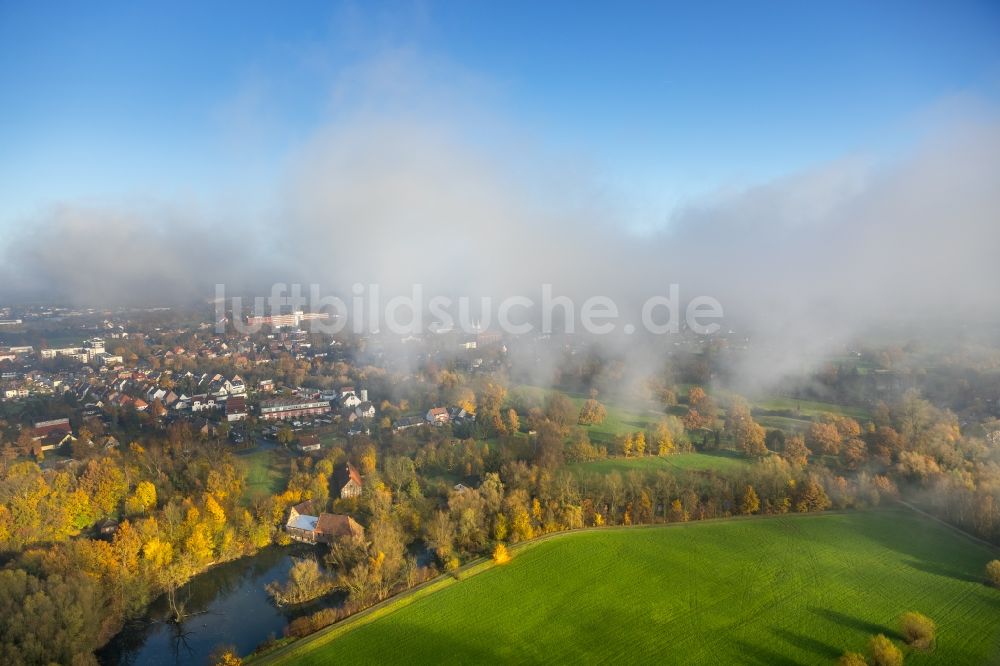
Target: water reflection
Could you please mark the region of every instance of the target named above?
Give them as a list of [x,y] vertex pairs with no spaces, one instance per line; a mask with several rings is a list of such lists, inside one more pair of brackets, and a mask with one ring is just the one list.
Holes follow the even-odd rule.
[[295,557],[314,556],[317,552],[314,547],[297,545],[289,547],[269,547],[254,557],[224,564],[196,577],[178,592],[178,600],[183,602],[188,615],[179,626],[167,621],[170,614],[165,598],[158,599],[151,607],[145,619],[129,625],[98,653],[99,662],[106,665],[121,664],[152,665],[205,664],[219,645],[234,645],[240,654],[246,655],[270,637],[281,637],[286,626],[294,618],[342,603],[343,595],[336,593],[311,603],[289,608],[276,608],[264,588],[273,580],[285,581]]

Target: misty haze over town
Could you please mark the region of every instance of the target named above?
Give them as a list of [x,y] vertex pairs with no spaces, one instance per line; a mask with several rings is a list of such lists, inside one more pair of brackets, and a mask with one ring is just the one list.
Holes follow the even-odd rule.
[[0,662],[182,664],[422,662],[979,664],[1000,660],[1000,130],[1000,12],[993,2],[802,5],[778,3],[469,5],[423,2],[138,6],[122,3],[44,8],[14,1],[0,8],[0,82],[11,95],[0,122],[0,612]]

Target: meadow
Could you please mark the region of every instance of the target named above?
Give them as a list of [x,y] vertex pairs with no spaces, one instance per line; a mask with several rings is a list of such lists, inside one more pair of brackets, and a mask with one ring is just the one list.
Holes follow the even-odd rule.
[[780,412],[790,412],[793,418],[804,418],[808,419],[828,413],[864,420],[871,417],[870,411],[862,407],[841,405],[834,403],[773,396],[756,401],[753,406],[762,410]]
[[578,474],[593,474],[604,475],[614,471],[624,475],[630,472],[653,473],[661,470],[670,472],[689,471],[711,471],[722,473],[737,471],[747,468],[750,464],[749,459],[733,451],[721,450],[719,451],[693,452],[682,453],[666,456],[648,456],[627,458],[623,457],[615,457],[593,461],[576,463],[568,467]]
[[247,475],[243,498],[245,504],[249,504],[255,498],[261,496],[279,494],[285,489],[289,473],[289,453],[276,449],[260,449],[247,453],[240,454],[235,457],[244,464],[247,471]]
[[411,663],[681,663],[830,664],[846,650],[862,651],[871,634],[883,633],[902,646],[896,627],[899,614],[913,609],[934,618],[940,630],[934,651],[907,653],[907,664],[980,664],[1000,661],[1000,591],[982,583],[983,567],[997,553],[943,525],[901,508],[867,512],[801,515],[572,532],[524,544],[507,565],[478,564],[459,581],[445,577],[256,661],[285,664],[380,663],[391,659]]
[[[851,417],[863,422],[871,418],[870,410],[857,406],[847,406],[834,403],[769,395],[751,402],[755,418],[764,428],[776,428],[791,432],[803,432],[815,418],[825,414],[833,414]],[[682,404],[665,409],[653,403],[640,401],[624,402],[620,400],[602,401],[607,411],[607,418],[600,424],[584,427],[593,443],[610,445],[617,436],[642,430],[651,430],[667,413],[682,417],[688,409]],[[579,409],[588,396],[559,389],[544,388],[521,385],[512,390],[512,394],[519,396],[522,402],[526,398],[541,405],[549,393],[560,392],[567,396]],[[724,391],[717,391],[712,395],[718,401],[724,401],[729,394]],[[685,385],[680,393],[685,394],[688,387]],[[721,412],[718,427],[722,426]]]
[[[650,429],[665,415],[644,404],[625,405],[615,402],[602,402],[607,410],[607,416],[602,423],[584,427],[593,443],[607,445],[611,444],[616,436]],[[541,405],[548,393],[561,392],[571,400],[578,410],[588,398],[582,394],[554,389],[547,389],[522,385],[516,388],[511,392],[521,396],[525,396]]]

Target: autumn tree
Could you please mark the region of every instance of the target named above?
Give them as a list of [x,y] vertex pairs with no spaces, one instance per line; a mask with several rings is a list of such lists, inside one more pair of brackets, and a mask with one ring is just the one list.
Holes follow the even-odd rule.
[[748,456],[757,458],[765,456],[768,450],[765,444],[765,431],[760,425],[752,420],[741,429],[738,438],[738,444],[743,452]]
[[809,456],[811,452],[806,446],[804,438],[800,435],[796,434],[786,438],[784,448],[780,455],[791,464],[802,467],[807,465]]
[[500,413],[502,405],[507,393],[506,388],[494,381],[485,381],[476,393],[476,423],[488,433],[492,435],[499,434],[499,429],[503,427],[503,423]]
[[505,428],[508,434],[513,435],[520,431],[520,419],[516,410],[512,408],[506,411],[504,421]]
[[903,654],[893,642],[883,634],[878,634],[870,639],[868,646],[869,653],[872,666],[901,666],[903,663]]
[[561,429],[566,430],[577,421],[579,414],[571,401],[567,396],[560,392],[552,392],[547,397],[545,403],[545,417]]
[[801,484],[801,491],[796,506],[797,512],[807,512],[824,511],[830,507],[831,503],[822,485],[815,478],[810,477],[805,483]]
[[391,456],[385,459],[384,468],[384,476],[386,481],[395,493],[399,494],[404,487],[408,486],[411,482],[416,480],[416,472],[413,460],[407,456]]
[[985,568],[987,580],[995,587],[1000,587],[1000,560],[992,560],[987,564]]
[[504,564],[510,561],[511,557],[505,544],[501,542],[495,546],[492,556],[493,561],[497,564]]
[[156,488],[151,482],[143,480],[138,483],[132,493],[126,500],[125,508],[127,513],[131,515],[140,514],[146,514],[156,506],[157,500],[157,493]]
[[657,455],[663,456],[673,453],[674,449],[674,442],[672,433],[667,423],[661,420],[657,424],[654,429],[651,438],[651,443]]
[[849,439],[843,443],[841,450],[841,459],[843,464],[847,469],[856,470],[867,460],[867,446],[863,440],[857,437]]
[[278,605],[290,605],[302,603],[320,597],[333,589],[336,583],[335,579],[320,569],[319,563],[314,558],[303,558],[295,562],[290,569],[286,583],[282,585],[276,581],[269,583],[266,587],[267,592],[272,596]]
[[647,491],[643,488],[634,506],[633,517],[635,524],[643,524],[652,522],[653,516],[653,506],[652,499]]
[[572,430],[570,434],[566,449],[567,458],[573,461],[586,461],[599,459],[607,455],[606,449],[599,448],[592,443],[586,429],[579,427]]
[[750,515],[758,512],[760,508],[760,501],[758,496],[752,485],[747,485],[740,506],[741,513],[744,515]]
[[744,398],[737,396],[733,396],[730,400],[725,416],[724,427],[727,432],[734,435],[742,429],[746,423],[752,420],[751,411],[749,405]]
[[374,444],[369,442],[362,447],[358,454],[358,460],[360,471],[362,475],[367,475],[371,474],[375,471],[377,462],[377,452]]
[[638,431],[633,438],[633,448],[635,455],[640,457],[645,455],[646,449],[646,440],[644,431]]
[[627,433],[622,440],[622,452],[625,457],[629,457],[632,455],[634,448],[634,442],[632,433]]
[[555,469],[561,466],[564,460],[564,438],[561,430],[553,422],[546,420],[538,428],[536,436],[536,459],[540,467],[551,469]]
[[91,502],[101,516],[107,516],[113,514],[128,491],[128,483],[122,470],[111,457],[107,457],[89,461],[80,481],[80,487],[90,498]]
[[451,556],[454,548],[455,528],[447,512],[437,511],[427,525],[425,529],[425,540],[428,546],[433,549],[440,563],[447,563]]
[[655,390],[656,397],[665,408],[669,408],[677,405],[677,395],[674,389],[667,387],[662,387]]
[[709,428],[713,424],[711,420],[694,409],[689,408],[682,418],[684,426],[687,430],[692,432]]
[[707,415],[714,411],[714,407],[706,392],[700,387],[694,386],[689,389],[687,402],[689,407],[694,410],[701,412]]
[[903,614],[899,619],[900,632],[907,644],[916,649],[925,651],[933,648],[937,629],[935,623],[928,617],[918,612],[911,611]]
[[212,662],[213,666],[242,666],[243,662],[239,655],[234,647],[225,647],[212,657]]
[[815,422],[809,426],[805,438],[806,443],[810,450],[824,454],[831,455],[837,455],[840,453],[841,435],[835,426],[829,423]]
[[97,647],[103,619],[101,594],[97,582],[84,575],[69,577],[55,574],[42,579],[21,569],[5,569],[0,572],[0,615],[3,619],[3,630],[0,634],[0,652],[6,664],[93,664],[93,650]]
[[878,425],[874,431],[866,435],[872,454],[877,457],[885,464],[889,464],[897,459],[903,448],[903,443],[902,438],[897,431],[887,425]]
[[868,662],[864,655],[856,652],[846,652],[837,660],[837,666],[868,666]]
[[603,423],[606,418],[607,414],[606,408],[599,402],[596,399],[592,398],[584,402],[579,414],[578,422],[582,425],[595,425]]

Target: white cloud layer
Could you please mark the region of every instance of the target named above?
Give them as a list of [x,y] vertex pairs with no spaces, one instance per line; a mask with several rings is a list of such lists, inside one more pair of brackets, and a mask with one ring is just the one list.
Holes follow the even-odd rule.
[[[733,325],[759,334],[775,355],[759,354],[749,372],[775,374],[801,368],[801,359],[865,327],[915,318],[993,318],[1000,313],[1000,185],[1000,120],[988,117],[940,125],[908,153],[882,165],[849,158],[768,183],[706,198],[674,211],[662,232],[630,235],[623,211],[629,207],[574,164],[554,158],[462,92],[467,85],[448,86],[397,51],[390,58],[350,70],[336,80],[332,120],[291,152],[283,179],[273,185],[278,212],[262,211],[248,219],[216,219],[176,201],[169,206],[61,204],[29,221],[3,247],[0,296],[53,296],[86,303],[147,302],[212,296],[215,283],[226,283],[231,293],[266,288],[274,281],[316,282],[343,293],[355,282],[379,283],[385,292],[405,291],[415,282],[431,293],[479,295],[537,294],[543,282],[570,296],[609,295],[626,306],[679,283],[687,297],[708,293],[724,303]],[[448,72],[478,92],[489,88],[459,74]]]

